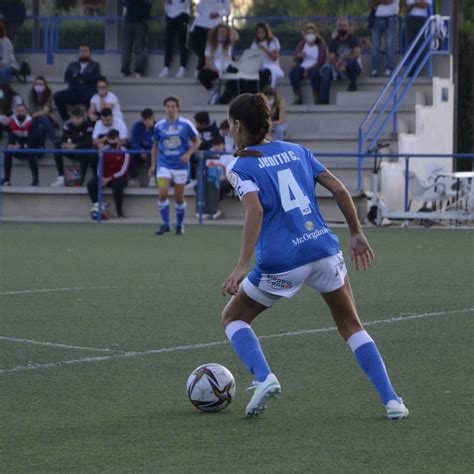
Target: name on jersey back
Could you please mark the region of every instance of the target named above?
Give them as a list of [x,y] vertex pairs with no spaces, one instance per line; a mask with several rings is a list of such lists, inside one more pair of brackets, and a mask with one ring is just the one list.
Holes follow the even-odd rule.
[[276,166],[294,161],[299,161],[300,157],[296,155],[293,151],[288,151],[277,154],[265,157],[258,158],[259,168],[262,168]]

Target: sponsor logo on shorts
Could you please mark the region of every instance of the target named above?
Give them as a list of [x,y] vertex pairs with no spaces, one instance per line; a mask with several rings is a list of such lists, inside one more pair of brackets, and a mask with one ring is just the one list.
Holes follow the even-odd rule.
[[292,239],[292,245],[295,246],[300,245],[308,241],[312,240],[316,240],[321,236],[326,234],[330,232],[329,231],[328,228],[322,228],[306,233],[301,236],[294,239]]
[[305,224],[305,228],[309,231],[313,231],[315,227],[314,223],[311,221],[306,221]]
[[292,282],[289,281],[272,275],[266,275],[266,283],[270,285],[272,289],[291,289],[293,286]]
[[336,264],[335,265],[335,276],[337,278],[341,272],[342,274],[345,268],[345,262],[343,261],[341,261]]

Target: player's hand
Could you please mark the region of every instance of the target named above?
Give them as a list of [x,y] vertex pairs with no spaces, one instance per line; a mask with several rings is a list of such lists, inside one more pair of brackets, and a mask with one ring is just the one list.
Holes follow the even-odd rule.
[[240,284],[246,275],[247,273],[247,266],[238,265],[233,271],[226,279],[221,286],[221,291],[223,295],[229,294],[230,295],[236,295],[239,289]]
[[150,167],[148,171],[148,176],[149,178],[153,177],[155,173],[155,169],[152,167]]
[[363,232],[358,234],[352,234],[350,242],[350,247],[351,259],[354,261],[355,269],[359,271],[359,258],[363,271],[367,270],[374,260],[374,253],[369,244]]
[[188,153],[186,153],[181,156],[180,160],[182,163],[186,163],[190,161],[191,155]]
[[112,180],[112,177],[104,177],[102,180],[102,186],[104,187],[108,185]]

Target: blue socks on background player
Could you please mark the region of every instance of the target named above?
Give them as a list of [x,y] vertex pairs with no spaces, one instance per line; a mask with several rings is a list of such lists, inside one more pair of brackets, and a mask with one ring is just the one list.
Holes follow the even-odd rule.
[[260,343],[255,333],[250,325],[241,320],[237,320],[228,324],[225,329],[226,334],[234,349],[238,356],[256,378],[257,382],[263,382],[271,372],[271,370],[262,351]]
[[382,358],[374,342],[364,329],[352,335],[347,341],[353,352],[361,368],[369,378],[376,389],[384,405],[385,405],[391,400],[400,400],[393,388]]
[[182,226],[184,218],[186,206],[186,202],[181,203],[183,204],[175,204],[176,217],[177,221],[177,226],[180,227]]
[[169,200],[167,199],[163,201],[158,200],[158,206],[161,217],[164,225],[165,225],[170,228],[169,208]]

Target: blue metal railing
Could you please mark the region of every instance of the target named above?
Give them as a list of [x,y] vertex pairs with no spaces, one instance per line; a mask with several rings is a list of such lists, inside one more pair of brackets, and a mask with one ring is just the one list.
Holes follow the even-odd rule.
[[[438,49],[434,49],[432,45],[434,37],[433,27],[436,21],[436,16],[430,16],[395,69],[386,85],[383,89],[358,128],[358,145],[359,161],[362,161],[364,153],[373,148],[386,128],[387,124],[392,120],[392,132],[397,134],[398,109],[425,65],[428,65],[430,72],[432,58],[436,55],[449,55],[450,27],[450,17],[441,17],[447,25],[448,35]],[[362,176],[359,172],[358,179],[358,189],[362,189]]]

